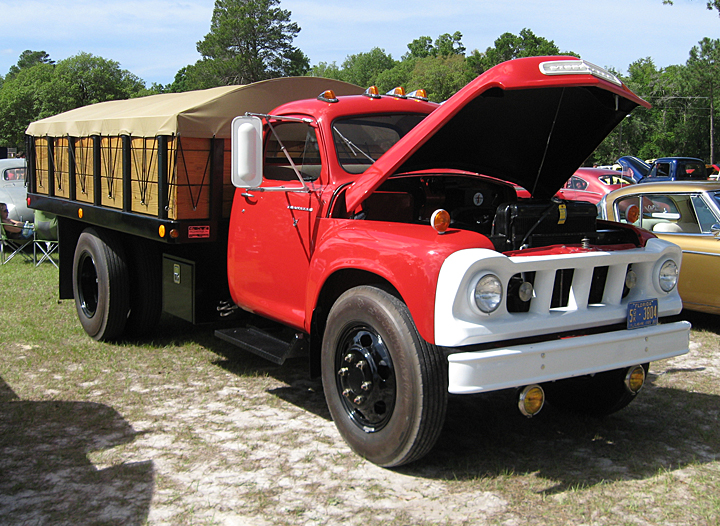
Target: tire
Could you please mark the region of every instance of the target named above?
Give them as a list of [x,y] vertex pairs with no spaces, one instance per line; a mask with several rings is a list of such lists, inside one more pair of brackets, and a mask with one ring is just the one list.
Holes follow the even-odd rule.
[[347,290],[334,304],[328,317],[321,350],[323,386],[328,407],[339,432],[354,451],[371,462],[387,468],[415,461],[428,453],[437,440],[444,422],[448,398],[447,363],[439,349],[421,339],[404,302],[383,290],[368,285]]
[[122,335],[129,311],[129,274],[122,246],[116,237],[104,231],[88,228],[80,235],[75,251],[73,262],[73,290],[78,317],[86,333],[94,339],[100,341],[114,340]]
[[155,244],[142,238],[133,241],[132,249],[129,254],[131,266],[130,279],[130,310],[125,329],[125,335],[136,338],[141,338],[157,327],[162,311],[162,279],[160,255]]
[[[626,368],[599,373],[592,376],[585,376],[552,382],[542,385],[546,395],[547,402],[554,407],[572,412],[594,416],[606,416],[624,408],[635,399],[637,395],[630,392],[625,386]],[[643,364],[646,375],[649,369],[649,364]]]

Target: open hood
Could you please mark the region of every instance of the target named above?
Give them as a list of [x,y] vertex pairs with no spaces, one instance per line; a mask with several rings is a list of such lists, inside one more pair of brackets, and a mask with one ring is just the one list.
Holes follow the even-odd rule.
[[573,57],[532,57],[505,62],[487,71],[466,86],[427,117],[381,157],[349,188],[346,194],[347,210],[354,211],[370,193],[392,174],[431,169],[458,169],[495,177],[525,187],[535,198],[550,199],[583,162],[626,115],[638,105],[650,106],[625,87],[616,77],[598,67]]

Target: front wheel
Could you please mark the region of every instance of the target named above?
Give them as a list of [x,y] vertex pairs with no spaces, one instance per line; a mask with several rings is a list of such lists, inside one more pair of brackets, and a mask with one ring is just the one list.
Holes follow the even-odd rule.
[[355,452],[376,464],[388,467],[409,463],[425,455],[436,442],[444,422],[447,403],[447,363],[437,347],[426,342],[421,338],[404,303],[386,291],[370,286],[360,286],[346,292],[334,303],[328,318],[322,345],[322,378],[326,400],[333,419],[341,435]]
[[120,336],[123,332],[129,311],[129,273],[121,243],[112,235],[100,230],[88,228],[81,234],[76,246],[73,263],[73,290],[78,317],[86,333],[95,340],[104,341],[112,340]]

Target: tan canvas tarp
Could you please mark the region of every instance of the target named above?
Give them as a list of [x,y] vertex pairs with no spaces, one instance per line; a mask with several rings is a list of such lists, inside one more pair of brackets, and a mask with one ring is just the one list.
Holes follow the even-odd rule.
[[137,137],[154,137],[160,135],[178,135],[188,137],[208,137],[229,138],[232,119],[247,112],[268,113],[274,108],[288,101],[316,97],[327,89],[333,89],[337,95],[361,94],[362,88],[344,82],[314,77],[293,77],[273,79],[243,86],[228,86],[188,92],[164,94],[126,100],[104,102],[79,108],[31,123],[26,133],[31,136],[72,137],[131,135]]

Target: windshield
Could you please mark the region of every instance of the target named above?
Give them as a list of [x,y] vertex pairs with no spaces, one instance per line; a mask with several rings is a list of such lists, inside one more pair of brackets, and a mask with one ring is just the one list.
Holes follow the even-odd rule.
[[362,173],[424,118],[425,114],[393,114],[389,115],[377,115],[339,119],[333,123],[333,133],[335,146],[339,163],[345,171],[355,174]]

